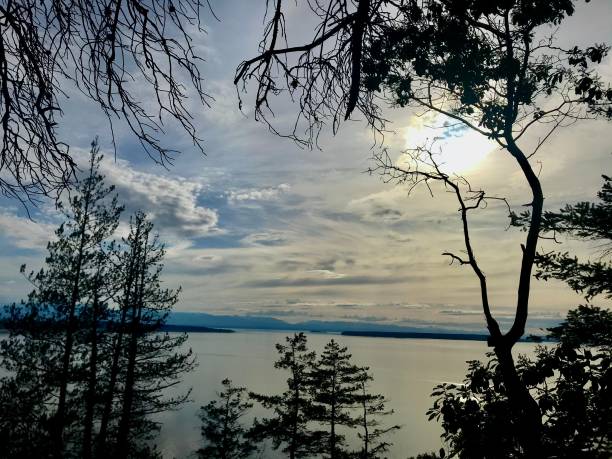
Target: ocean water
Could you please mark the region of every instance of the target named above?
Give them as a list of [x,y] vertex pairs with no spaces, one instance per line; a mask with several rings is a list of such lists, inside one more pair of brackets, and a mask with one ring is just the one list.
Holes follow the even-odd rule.
[[[384,394],[389,400],[388,407],[395,411],[392,415],[385,417],[385,423],[402,425],[401,429],[388,438],[394,443],[388,458],[403,459],[422,452],[437,450],[442,446],[440,438],[441,428],[437,423],[427,421],[425,413],[431,404],[430,393],[436,384],[442,382],[461,382],[465,376],[468,360],[483,359],[488,350],[486,342],[438,340],[353,337],[316,333],[308,333],[309,347],[319,352],[331,338],[348,347],[356,364],[369,366],[374,378],[371,391]],[[268,394],[283,392],[287,374],[272,367],[278,355],[274,346],[294,332],[260,331],[238,331],[230,334],[209,334],[191,333],[188,344],[197,356],[199,366],[184,378],[184,383],[174,390],[192,389],[190,402],[178,411],[159,415],[163,425],[157,444],[167,458],[179,458],[194,457],[193,452],[201,445],[200,426],[197,416],[198,408],[214,398],[224,378],[230,378],[235,385],[247,387],[251,391]],[[531,355],[535,348],[535,344],[521,343],[516,346],[516,353]],[[266,416],[263,408],[255,406],[244,420],[248,424],[254,416]],[[268,448],[253,457],[274,458],[284,457]]]

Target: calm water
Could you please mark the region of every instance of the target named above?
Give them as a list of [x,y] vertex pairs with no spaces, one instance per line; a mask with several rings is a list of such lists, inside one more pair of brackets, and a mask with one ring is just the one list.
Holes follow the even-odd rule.
[[[484,359],[487,348],[485,342],[351,337],[322,334],[308,334],[310,348],[319,352],[332,337],[350,349],[355,363],[369,366],[375,377],[371,391],[384,394],[390,401],[389,406],[395,410],[394,414],[386,417],[385,423],[402,425],[402,429],[389,438],[394,444],[389,457],[395,459],[405,458],[418,453],[439,449],[441,428],[436,423],[427,421],[425,414],[431,403],[429,395],[434,385],[440,382],[461,382],[465,374],[467,360]],[[230,334],[190,334],[189,344],[197,355],[199,367],[185,378],[185,387],[192,387],[192,401],[179,411],[160,416],[164,424],[158,444],[167,458],[188,458],[200,445],[199,421],[197,417],[198,408],[215,397],[215,391],[219,390],[221,380],[228,376],[236,385],[244,386],[255,392],[270,394],[283,391],[286,376],[284,372],[274,369],[273,364],[277,357],[275,343],[282,342],[289,332],[240,331]],[[517,353],[532,354],[535,345],[522,343],[517,346]],[[264,452],[258,457],[269,458],[282,457],[269,450]],[[256,406],[250,415],[262,417],[266,412]]]

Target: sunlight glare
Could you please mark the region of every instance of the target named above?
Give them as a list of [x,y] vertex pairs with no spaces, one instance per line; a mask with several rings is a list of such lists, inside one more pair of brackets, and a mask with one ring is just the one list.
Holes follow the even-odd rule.
[[437,138],[433,150],[435,159],[444,172],[459,174],[475,169],[496,146],[494,142],[482,135],[470,129],[460,129],[453,127],[432,128],[431,126],[445,126],[440,118],[426,120],[416,117],[404,131],[405,148],[409,149],[431,143],[433,139]]

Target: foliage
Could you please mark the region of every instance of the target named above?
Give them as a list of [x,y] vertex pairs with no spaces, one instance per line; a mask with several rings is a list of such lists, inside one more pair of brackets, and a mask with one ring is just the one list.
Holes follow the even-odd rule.
[[[77,3],[67,0],[53,0],[41,2],[37,0],[7,0],[0,5],[0,79],[2,86],[0,93],[0,117],[2,128],[0,190],[2,194],[24,200],[60,192],[73,182],[76,170],[75,162],[59,132],[60,120],[69,85],[94,102],[107,117],[112,129],[114,120],[122,119],[137,138],[145,151],[155,160],[164,163],[172,159],[173,150],[162,145],[158,137],[164,130],[166,115],[186,131],[197,147],[202,148],[187,103],[187,82],[193,88],[192,94],[204,104],[208,103],[198,65],[201,60],[196,53],[193,31],[202,32],[200,20],[202,5],[201,0],[183,0],[179,2],[168,2],[164,0],[97,0]],[[142,100],[139,96],[144,87],[150,97]]]
[[[608,314],[600,315],[601,310],[587,312],[586,307],[569,312],[567,322],[557,327],[554,335],[562,340],[553,347],[538,346],[534,360],[522,356],[518,364],[519,375],[537,400],[543,415],[542,441],[545,453],[542,457],[568,458],[608,458],[612,452],[612,349],[608,339],[598,341],[592,338],[586,343],[575,339],[573,323],[578,322],[586,327],[592,323],[612,333],[612,317]],[[451,452],[461,458],[523,457],[516,433],[516,423],[521,421],[511,416],[510,400],[496,359],[490,354],[489,362],[470,361],[464,385],[444,384],[436,386],[432,395],[435,399],[433,406],[428,412],[429,418],[441,420],[444,431],[443,437]]]
[[353,427],[357,425],[357,420],[354,416],[351,409],[357,402],[357,396],[359,389],[358,380],[361,368],[351,363],[351,355],[346,347],[341,346],[333,338],[326,346],[313,367],[311,375],[311,388],[313,403],[316,408],[315,419],[326,426],[327,430],[320,440],[318,448],[321,456],[333,459],[347,456],[345,436],[339,432],[339,426]]
[[3,441],[1,457],[119,457],[153,457],[158,455],[149,442],[159,426],[148,418],[150,414],[178,407],[188,395],[168,399],[161,393],[179,381],[182,374],[193,367],[192,353],[181,350],[187,335],[168,335],[159,332],[176,300],[177,293],[160,287],[164,248],[152,234],[152,225],[141,212],[135,215],[129,236],[120,245],[112,239],[119,222],[121,209],[111,187],[104,186],[104,178],[99,172],[101,157],[94,142],[88,172],[71,198],[59,207],[65,219],[49,244],[44,269],[26,276],[35,288],[25,302],[7,307],[9,337],[0,343],[0,362],[6,373],[0,383],[0,437]]
[[247,435],[247,429],[241,425],[240,420],[253,405],[246,400],[246,388],[233,386],[231,379],[222,380],[223,391],[217,393],[219,400],[214,400],[201,408],[200,418],[202,422],[201,432],[206,442],[206,446],[197,451],[201,459],[235,459],[246,458],[256,449],[252,442]]
[[286,338],[286,344],[277,344],[276,348],[281,357],[275,362],[275,368],[288,371],[287,390],[279,395],[264,395],[250,392],[250,398],[259,403],[265,408],[273,411],[273,417],[255,420],[252,432],[255,438],[262,439],[267,438],[271,439],[273,448],[277,449],[283,446],[283,450],[291,459],[312,456],[323,432],[319,430],[314,430],[309,424],[314,415],[311,393],[311,378],[310,374],[317,354],[308,350],[306,335],[301,332]]

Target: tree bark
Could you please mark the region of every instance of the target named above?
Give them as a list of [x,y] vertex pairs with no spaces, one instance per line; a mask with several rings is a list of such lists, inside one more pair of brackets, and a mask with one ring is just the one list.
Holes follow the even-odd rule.
[[84,459],[90,459],[92,456],[92,443],[93,421],[95,400],[97,376],[98,342],[97,343],[98,327],[98,313],[99,299],[97,291],[94,297],[92,308],[91,333],[91,348],[89,365],[88,386],[87,390],[84,423],[83,445],[82,454]]

